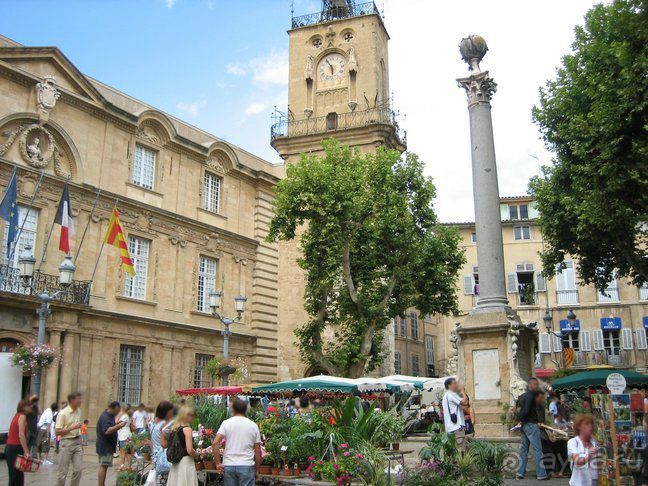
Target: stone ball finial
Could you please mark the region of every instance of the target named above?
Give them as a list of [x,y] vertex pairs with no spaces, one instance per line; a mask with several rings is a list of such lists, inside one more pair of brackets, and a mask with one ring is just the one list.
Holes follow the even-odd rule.
[[462,58],[465,62],[469,64],[469,69],[477,72],[481,72],[479,65],[480,62],[483,58],[488,50],[488,47],[484,38],[478,35],[471,35],[461,40],[459,47]]

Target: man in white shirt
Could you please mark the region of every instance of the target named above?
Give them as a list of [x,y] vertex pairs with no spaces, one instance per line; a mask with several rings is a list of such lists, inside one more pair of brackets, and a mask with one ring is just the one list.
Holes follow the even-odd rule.
[[[212,449],[217,469],[224,472],[224,486],[253,486],[258,475],[258,471],[261,461],[261,436],[257,425],[246,417],[247,402],[235,397],[231,405],[233,416],[222,423],[216,435],[212,445]],[[226,440],[222,462],[219,451],[223,440]]]
[[52,403],[50,407],[43,412],[38,422],[38,431],[36,444],[40,459],[47,465],[53,464],[48,459],[50,447],[50,437],[54,418],[54,414],[58,409],[58,403]]
[[140,403],[137,410],[133,414],[132,418],[135,429],[137,434],[144,432],[147,428],[148,416],[145,405],[142,403]]
[[444,424],[445,432],[454,434],[456,441],[457,447],[460,451],[465,449],[465,420],[463,410],[461,406],[467,404],[467,397],[459,395],[459,384],[455,378],[450,377],[445,380],[444,384],[446,391],[442,400]]

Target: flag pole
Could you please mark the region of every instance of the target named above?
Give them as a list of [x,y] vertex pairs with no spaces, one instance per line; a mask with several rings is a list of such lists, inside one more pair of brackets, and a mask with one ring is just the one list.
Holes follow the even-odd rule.
[[19,243],[21,234],[31,211],[34,202],[39,188],[41,183],[44,176],[44,169],[40,174],[39,178],[36,185],[24,218],[22,223],[16,236],[13,244],[7,261],[10,266],[11,262]]
[[99,188],[94,201],[88,220],[80,241],[78,245],[77,251],[75,256],[73,262],[76,265],[77,260],[81,251],[85,237],[93,216],[95,210],[100,196],[102,191],[101,188]]
[[[47,238],[45,243],[38,267],[36,271],[36,272],[40,272],[44,258],[45,258],[47,249],[53,232],[54,226],[56,222],[56,215],[53,219]],[[65,191],[65,186],[69,185],[67,180],[66,179],[63,192]]]
[[[90,283],[91,287],[94,281],[94,277],[96,273],[100,259],[102,253],[105,245],[106,239],[105,237],[104,237],[96,260],[92,274],[90,279],[91,285]],[[113,209],[113,211],[116,209],[119,202],[119,197],[116,197]]]

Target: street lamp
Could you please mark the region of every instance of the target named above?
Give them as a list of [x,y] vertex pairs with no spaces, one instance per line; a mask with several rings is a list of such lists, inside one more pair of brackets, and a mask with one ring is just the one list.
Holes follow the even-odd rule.
[[[33,254],[31,246],[25,246],[24,250],[20,254],[18,262],[20,277],[23,281],[24,286],[30,288],[34,296],[40,300],[41,304],[38,312],[39,320],[37,339],[37,345],[43,345],[45,342],[46,321],[50,313],[50,302],[54,300],[72,284],[75,270],[75,266],[69,253],[59,267],[59,283],[61,289],[53,293],[46,291],[40,292],[33,286],[33,279],[35,271],[35,264],[36,260]],[[36,367],[31,384],[31,393],[40,397],[41,377],[41,369]]]
[[552,317],[549,311],[550,310],[546,310],[545,314],[543,317],[543,321],[548,333],[553,334],[553,326]]
[[[237,316],[232,318],[226,317],[219,313],[217,309],[220,309],[223,292],[214,290],[209,293],[209,307],[210,305],[212,315],[220,320],[226,328],[222,331],[223,339],[223,355],[224,361],[227,361],[229,357],[229,338],[232,333],[230,329],[230,325],[241,320],[244,309],[245,302],[247,301],[247,297],[243,296],[236,296],[234,299]],[[229,382],[229,371],[225,370],[222,374],[222,385],[227,386]]]
[[574,309],[569,309],[567,316],[566,316],[571,330],[575,329],[577,317],[573,310]]

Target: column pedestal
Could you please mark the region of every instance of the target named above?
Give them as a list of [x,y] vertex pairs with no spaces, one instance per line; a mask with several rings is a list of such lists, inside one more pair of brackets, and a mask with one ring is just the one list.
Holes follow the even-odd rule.
[[469,315],[453,329],[451,340],[455,352],[448,365],[448,373],[458,376],[459,380],[464,384],[476,414],[476,435],[480,437],[505,437],[509,435],[509,425],[503,424],[501,418],[507,406],[513,405],[518,396],[526,389],[526,382],[533,374],[533,360],[529,358],[534,352],[537,331],[524,326],[515,312],[509,307],[474,308]]

